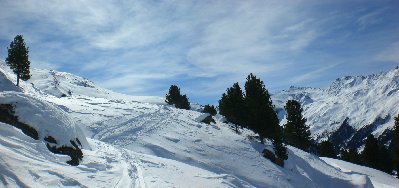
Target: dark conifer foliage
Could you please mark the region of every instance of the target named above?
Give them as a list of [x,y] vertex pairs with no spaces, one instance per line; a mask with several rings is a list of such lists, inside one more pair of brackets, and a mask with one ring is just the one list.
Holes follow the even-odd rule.
[[31,78],[30,77],[30,62],[28,58],[29,48],[25,46],[27,45],[25,43],[22,35],[17,35],[11,43],[9,48],[8,49],[8,57],[6,58],[6,62],[17,76],[17,84],[15,85],[19,86],[19,79],[26,81]]
[[176,104],[180,99],[181,95],[180,93],[180,89],[179,87],[175,85],[171,85],[169,89],[169,91],[166,96],[165,102],[170,105]]
[[348,149],[350,150],[341,150],[340,158],[345,161],[357,164],[362,165],[361,155],[358,153],[357,149],[353,148]]
[[182,95],[179,100],[175,105],[176,108],[184,109],[189,110],[190,108],[190,102],[189,102],[187,97],[186,95]]
[[330,141],[326,140],[327,141],[323,141],[319,144],[318,149],[318,153],[320,157],[326,157],[333,158],[337,158],[336,150],[335,149],[333,145]]
[[385,146],[381,144],[379,148],[379,152],[378,157],[379,155],[378,165],[378,169],[387,173],[391,173],[393,169],[392,157],[391,156],[389,151]]
[[286,160],[288,159],[288,155],[286,146],[283,143],[282,137],[281,134],[279,136],[277,133],[273,139],[273,147],[276,155],[279,159]]
[[212,116],[215,116],[217,113],[216,108],[212,105],[205,105],[203,111],[203,113],[208,113]]
[[260,139],[262,144],[264,142],[263,139],[266,138],[273,139],[279,131],[279,121],[276,113],[274,109],[270,95],[263,82],[251,73],[247,78],[245,85],[245,91],[246,117],[246,124],[250,129],[259,134]]
[[181,95],[180,93],[180,89],[179,87],[175,85],[171,85],[171,86],[169,89],[169,91],[166,96],[165,102],[170,105],[175,105],[176,108],[184,109],[189,110],[190,108],[190,104],[186,95]]
[[392,139],[393,151],[392,159],[394,167],[394,168],[397,172],[397,178],[399,178],[399,113],[397,117],[395,117],[395,122],[393,130],[393,141]]
[[223,92],[222,97],[219,101],[219,108],[220,114],[225,116],[228,121],[234,124],[235,124],[235,130],[238,134],[238,125],[243,126],[244,122],[245,104],[243,93],[238,83],[234,83],[233,86],[227,89],[226,94],[224,93]]
[[309,128],[306,124],[306,119],[302,115],[303,110],[299,102],[295,100],[288,100],[286,104],[285,108],[287,115],[287,122],[284,126],[284,133],[286,140],[287,143],[300,149],[307,151],[312,143],[311,140]]
[[363,163],[367,166],[372,168],[379,169],[379,164],[378,166],[379,160],[379,147],[377,139],[372,135],[369,135],[366,140],[365,145],[365,147],[362,153],[361,154]]

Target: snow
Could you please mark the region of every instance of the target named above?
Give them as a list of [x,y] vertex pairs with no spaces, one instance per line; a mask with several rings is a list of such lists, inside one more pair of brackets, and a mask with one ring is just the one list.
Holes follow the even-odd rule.
[[[150,187],[372,187],[375,182],[389,178],[389,174],[366,174],[353,171],[349,172],[328,164],[316,156],[307,153],[293,147],[288,147],[289,157],[284,168],[274,164],[263,157],[261,153],[264,148],[272,149],[270,141],[263,145],[252,139],[253,133],[245,129],[237,135],[230,124],[223,123],[223,116],[215,116],[216,123],[209,125],[200,122],[207,114],[200,113],[201,105],[194,105],[193,110],[177,109],[164,103],[163,97],[139,97],[123,95],[98,87],[92,82],[68,73],[62,73],[55,71],[32,69],[32,80],[21,83],[22,91],[14,91],[12,85],[0,85],[0,103],[13,103],[16,107],[16,114],[25,122],[38,129],[41,139],[35,140],[25,135],[20,130],[0,122],[0,187]],[[82,149],[84,156],[82,162],[76,167],[65,164],[70,157],[49,152],[42,139],[45,135],[52,135],[67,145],[70,139],[77,138],[87,141],[87,146]],[[9,69],[0,66],[4,81],[15,79]],[[393,187],[399,183],[393,180],[386,183]],[[58,84],[53,85],[55,78]],[[67,95],[69,90],[73,95]],[[66,94],[65,98],[60,96]]]
[[33,128],[39,133],[39,139],[42,140],[48,136],[52,136],[56,140],[58,145],[72,146],[70,142],[72,140],[79,139],[83,146],[87,148],[88,146],[85,135],[74,123],[66,114],[64,111],[49,103],[19,92],[0,92],[0,104],[10,104],[15,107],[14,111],[20,122],[30,125]]
[[349,118],[349,123],[356,131],[364,126],[372,123],[381,118],[387,118],[388,120],[377,127],[372,133],[377,136],[383,133],[386,129],[394,127],[394,119],[399,113],[399,108],[396,107],[399,105],[399,67],[387,72],[366,76],[348,76],[336,79],[329,87],[324,89],[291,87],[290,89],[272,95],[273,102],[278,110],[278,114],[282,125],[286,122],[285,117],[284,106],[287,100],[292,99],[298,100],[301,103],[304,110],[303,114],[309,126],[313,137],[321,140],[326,139],[327,134],[336,131],[345,119]]
[[394,176],[387,176],[387,174],[378,170],[354,164],[344,161],[341,160],[322,157],[321,159],[323,160],[330,165],[344,172],[351,174],[362,174],[368,176],[371,180],[372,183],[374,187],[393,188],[398,186],[399,185],[399,181],[398,179],[393,177]]

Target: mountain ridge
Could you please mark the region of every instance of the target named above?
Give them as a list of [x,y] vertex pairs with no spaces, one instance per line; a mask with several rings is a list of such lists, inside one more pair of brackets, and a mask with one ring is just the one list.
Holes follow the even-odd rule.
[[[288,90],[285,90],[272,95],[273,103],[274,101],[282,126],[285,122],[285,117],[284,106],[286,101],[290,99],[298,100],[301,103],[304,110],[304,117],[307,118],[312,134],[313,138],[319,141],[327,139],[342,127],[347,124],[355,130],[350,135],[346,135],[347,139],[351,139],[359,130],[363,130],[363,136],[358,136],[351,142],[362,142],[366,138],[368,134],[372,134],[378,137],[388,132],[394,125],[394,118],[399,112],[398,106],[399,104],[399,66],[388,71],[366,76],[346,76],[339,78],[332,82],[330,86],[321,89],[315,88],[292,87]],[[391,138],[381,139],[385,144],[389,144]],[[334,143],[338,146],[343,146],[347,147],[347,143]],[[356,148],[360,147],[362,144],[356,144]],[[351,148],[355,145],[348,144]]]
[[[46,113],[54,119],[64,115],[78,128],[83,132],[89,145],[86,149],[82,147],[83,159],[77,167],[72,167],[65,164],[66,156],[50,153],[42,142],[31,139],[7,124],[0,123],[0,149],[2,153],[0,157],[0,186],[21,187],[28,185],[40,187],[48,186],[115,187],[191,187],[196,186],[213,187],[363,187],[384,186],[393,187],[399,181],[385,173],[386,182],[374,178],[375,171],[365,174],[357,171],[347,172],[335,167],[314,155],[288,145],[289,158],[284,168],[276,165],[263,157],[261,152],[265,148],[272,150],[272,145],[268,140],[264,146],[258,142],[251,131],[244,129],[240,134],[236,134],[229,123],[224,123],[224,118],[218,114],[215,118],[216,123],[209,125],[200,122],[204,116],[197,107],[193,110],[182,110],[164,104],[161,97],[140,97],[117,94],[111,91],[105,96],[93,92],[102,90],[94,84],[85,88],[80,81],[84,82],[83,78],[77,82],[72,79],[58,79],[58,87],[51,71],[32,69],[32,74],[36,74],[36,79],[26,82],[21,82],[21,91],[3,96],[9,101],[20,102],[20,95],[26,95],[34,100],[26,100],[33,105],[35,100],[39,100],[63,113],[55,113],[51,110],[32,108],[28,105],[19,106],[34,110],[21,115],[34,118],[35,114]],[[0,69],[8,79],[13,80],[13,74],[5,69]],[[63,96],[59,91],[65,92],[71,89],[72,95]],[[41,120],[49,125],[55,121],[46,122],[45,118],[37,118],[39,125]],[[4,88],[0,88],[1,93],[10,93]],[[64,74],[54,71],[56,76]],[[55,132],[63,129],[55,127]]]

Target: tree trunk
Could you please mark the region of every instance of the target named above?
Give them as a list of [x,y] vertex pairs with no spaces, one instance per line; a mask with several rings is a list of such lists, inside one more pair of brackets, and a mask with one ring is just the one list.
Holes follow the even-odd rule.
[[19,86],[19,79],[20,75],[18,73],[17,76],[17,82],[16,86]]

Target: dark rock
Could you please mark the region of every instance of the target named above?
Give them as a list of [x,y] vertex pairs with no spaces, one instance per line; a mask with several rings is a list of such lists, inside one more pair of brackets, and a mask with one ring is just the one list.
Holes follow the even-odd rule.
[[44,138],[44,140],[50,143],[57,144],[57,142],[52,136],[48,136]]
[[[75,166],[79,165],[79,163],[82,159],[83,158],[83,154],[80,148],[66,146],[62,146],[57,148],[56,146],[49,146],[51,145],[47,143],[46,145],[49,150],[54,153],[57,154],[67,155],[71,157],[71,160],[66,162],[70,165]],[[73,142],[72,140],[71,143]]]
[[375,119],[373,123],[363,126],[362,128],[357,131],[356,132],[346,146],[349,148],[358,148],[365,144],[365,140],[367,136],[371,134],[373,131],[377,129],[379,125],[385,124],[387,122],[391,119],[390,115],[387,115],[387,116],[383,118],[379,117]]
[[346,146],[346,141],[352,137],[355,133],[356,130],[351,126],[350,126],[348,122],[349,118],[346,118],[341,125],[337,131],[336,131],[330,136],[329,141],[333,144],[335,148],[342,148]]
[[[0,122],[2,122],[13,126],[19,129],[21,129],[24,134],[33,138],[33,139],[37,140],[39,139],[38,134],[38,133],[35,129],[28,125],[18,121],[18,117],[14,115],[15,111],[14,112],[14,107],[10,104],[0,104]],[[53,144],[57,144],[57,141],[52,136],[48,136],[43,139],[48,142],[46,145],[49,150],[54,153],[59,154],[69,155],[71,158],[71,160],[67,162],[69,164],[73,166],[77,166],[82,159],[83,158],[83,154],[81,150],[76,143],[77,142],[81,147],[81,143],[77,138],[75,143],[75,141],[70,141],[71,143],[74,147],[63,146],[58,148],[55,146],[50,146],[49,142],[50,143]]]
[[18,122],[18,117],[14,115],[15,111],[14,112],[14,107],[10,104],[0,104],[0,122],[2,122],[13,126],[21,130],[26,135],[36,140],[39,140],[38,133],[35,129],[28,125],[19,121]]

